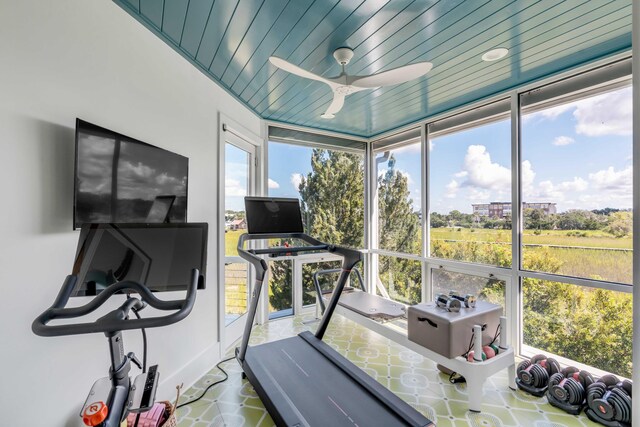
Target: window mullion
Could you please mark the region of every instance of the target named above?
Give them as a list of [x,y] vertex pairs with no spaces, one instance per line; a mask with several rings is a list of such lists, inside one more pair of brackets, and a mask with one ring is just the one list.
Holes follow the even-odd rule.
[[512,225],[512,243],[511,280],[506,290],[506,315],[508,319],[511,334],[510,341],[515,347],[517,354],[520,350],[522,335],[522,287],[519,273],[521,269],[521,253],[522,227],[521,178],[520,173],[521,157],[520,98],[518,92],[514,91],[511,95],[511,179]]

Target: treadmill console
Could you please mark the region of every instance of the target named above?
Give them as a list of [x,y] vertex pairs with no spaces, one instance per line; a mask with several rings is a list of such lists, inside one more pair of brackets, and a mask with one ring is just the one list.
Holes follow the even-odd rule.
[[248,233],[253,234],[292,233],[303,233],[303,228],[302,217],[300,209],[299,200],[295,198],[250,197],[245,197],[245,204]]

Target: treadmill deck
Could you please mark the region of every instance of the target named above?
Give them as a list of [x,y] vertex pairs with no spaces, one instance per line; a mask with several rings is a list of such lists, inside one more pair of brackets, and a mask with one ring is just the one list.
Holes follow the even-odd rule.
[[244,371],[278,426],[329,426],[333,427],[414,426],[433,426],[431,422],[414,409],[308,331],[297,336],[248,348],[243,367]]

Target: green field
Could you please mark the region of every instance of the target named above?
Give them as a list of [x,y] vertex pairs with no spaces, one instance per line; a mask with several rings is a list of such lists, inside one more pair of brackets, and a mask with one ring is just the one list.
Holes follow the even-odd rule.
[[[523,233],[523,240],[525,244],[535,244],[590,247],[605,248],[632,249],[632,236],[617,238],[603,231],[577,230],[568,231],[566,230],[542,230],[539,235],[534,234],[534,230],[525,230]],[[473,229],[450,227],[446,228],[435,228],[431,230],[432,239],[461,240],[491,242],[505,242],[507,243],[511,241],[511,230]],[[577,233],[584,234],[586,237],[577,237],[573,235]]]
[[[544,271],[558,274],[626,283],[632,283],[632,236],[617,238],[603,231],[559,230],[544,230],[538,233],[533,230],[524,230],[523,235],[523,255],[525,268],[535,269],[533,259],[537,256],[544,256],[552,258],[559,264],[556,271]],[[469,261],[485,262],[480,255],[503,245],[506,255],[503,266],[510,265],[510,253],[511,232],[506,230],[469,229],[455,228],[436,228],[431,230],[431,241],[432,253],[438,256],[438,250],[434,251],[435,242],[449,246],[453,254],[456,248],[466,247],[458,252],[468,257],[470,253],[479,253],[478,258],[471,259],[453,255],[451,258]],[[477,248],[476,252],[468,250],[469,245]]]
[[225,233],[225,255],[230,256],[237,256],[237,245],[240,235],[246,232],[246,230],[238,230],[232,231],[230,230]]

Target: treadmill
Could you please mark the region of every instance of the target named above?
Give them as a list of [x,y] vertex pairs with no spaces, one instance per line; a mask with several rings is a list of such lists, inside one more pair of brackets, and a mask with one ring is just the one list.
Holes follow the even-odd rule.
[[[321,242],[303,232],[298,199],[245,197],[248,232],[240,237],[238,244],[238,254],[255,268],[256,278],[241,346],[236,349],[236,358],[277,426],[387,427],[392,426],[435,426],[432,422],[322,341],[324,334],[352,268],[362,260],[362,254],[358,251]],[[262,255],[277,256],[327,252],[339,255],[343,258],[341,275],[315,334],[305,331],[293,337],[254,346],[248,344],[262,286],[268,266]],[[245,243],[269,239],[301,241],[304,245],[245,249]]]

